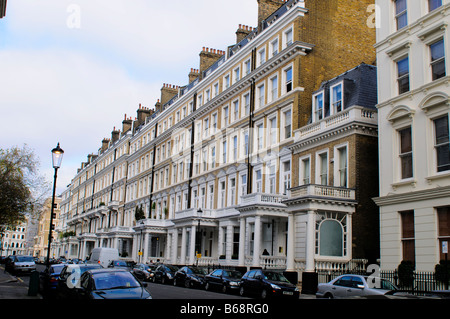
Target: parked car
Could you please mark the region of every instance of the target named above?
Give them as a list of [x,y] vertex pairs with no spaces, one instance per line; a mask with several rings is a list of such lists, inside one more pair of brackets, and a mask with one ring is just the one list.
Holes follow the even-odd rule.
[[204,278],[206,275],[206,270],[202,268],[190,266],[184,266],[178,270],[175,274],[173,282],[175,286],[178,285],[184,285],[186,288],[191,287],[204,287]]
[[255,294],[264,299],[270,297],[284,297],[299,298],[299,289],[293,284],[280,272],[269,270],[254,269],[256,270],[247,271],[241,279],[240,284],[240,295],[243,296],[247,294]]
[[173,280],[175,276],[175,274],[179,269],[178,267],[173,265],[167,264],[161,264],[154,270],[153,282],[160,282],[163,284],[173,282]]
[[205,276],[205,290],[215,289],[219,289],[225,293],[231,291],[238,291],[239,289],[240,280],[242,277],[242,273],[234,270],[217,269]]
[[389,281],[384,279],[379,279],[379,282],[374,284],[375,287],[370,287],[367,281],[369,276],[354,275],[352,274],[346,274],[337,277],[329,282],[319,284],[316,294],[316,298],[345,298],[359,296],[384,295],[389,292],[398,289],[395,285]]
[[11,274],[24,273],[29,273],[36,270],[36,265],[32,256],[13,255],[8,257],[6,262],[5,265],[5,270],[11,273]]
[[140,283],[132,273],[124,269],[110,268],[103,269],[95,269],[86,271],[81,275],[80,282],[80,288],[76,288],[77,299],[151,299],[151,294],[144,288],[148,285]]
[[123,260],[112,260],[108,266],[108,268],[122,268],[127,270],[130,271],[132,270],[127,262]]
[[137,264],[133,267],[132,272],[139,280],[148,281],[152,280],[154,276],[154,270],[156,269],[156,265],[149,265],[141,263]]
[[46,268],[40,273],[39,278],[39,291],[45,296],[47,296],[54,295],[56,291],[56,288],[60,274],[62,270],[66,265],[64,264],[54,264],[47,268]]
[[61,299],[71,299],[76,297],[76,293],[75,289],[80,287],[80,278],[83,273],[89,270],[96,269],[102,269],[103,267],[99,264],[68,264],[63,267],[59,276],[55,290],[56,298]]

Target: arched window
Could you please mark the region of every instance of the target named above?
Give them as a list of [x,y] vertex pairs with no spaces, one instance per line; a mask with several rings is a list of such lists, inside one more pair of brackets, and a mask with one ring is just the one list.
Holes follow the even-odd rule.
[[320,212],[316,224],[316,254],[322,256],[343,257],[347,255],[347,214],[335,212]]

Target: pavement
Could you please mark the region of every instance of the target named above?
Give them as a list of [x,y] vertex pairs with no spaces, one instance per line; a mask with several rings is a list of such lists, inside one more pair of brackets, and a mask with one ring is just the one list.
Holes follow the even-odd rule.
[[28,293],[29,288],[27,283],[26,283],[19,277],[14,276],[5,271],[4,265],[0,265],[0,300],[7,299],[42,299],[42,297],[39,293],[35,296],[29,296]]

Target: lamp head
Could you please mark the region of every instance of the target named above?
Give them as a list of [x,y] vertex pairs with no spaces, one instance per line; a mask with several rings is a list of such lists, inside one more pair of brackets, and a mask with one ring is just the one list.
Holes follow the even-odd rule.
[[60,147],[60,145],[58,142],[56,149],[55,147],[52,151],[52,160],[53,166],[55,169],[60,168],[64,152]]

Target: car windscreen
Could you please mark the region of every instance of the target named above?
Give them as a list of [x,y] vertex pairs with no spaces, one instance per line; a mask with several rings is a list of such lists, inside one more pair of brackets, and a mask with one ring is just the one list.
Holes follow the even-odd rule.
[[124,261],[114,261],[113,264],[115,266],[128,267],[128,264]]
[[33,257],[27,256],[17,256],[16,259],[17,262],[34,262],[34,261]]
[[139,283],[130,272],[107,272],[105,273],[97,273],[93,275],[94,282],[96,290],[101,290],[129,288],[135,288],[140,287]]
[[174,272],[178,270],[178,267],[170,265],[167,265],[166,268],[166,270],[172,271]]
[[286,282],[289,283],[288,279],[281,273],[277,272],[264,272],[265,279],[272,281]]
[[233,271],[225,270],[223,274],[223,275],[228,277],[231,278],[240,279],[242,277],[242,273],[241,273],[237,271]]
[[191,268],[191,269],[194,274],[206,275],[207,273],[205,269],[201,268],[198,268],[195,267]]

